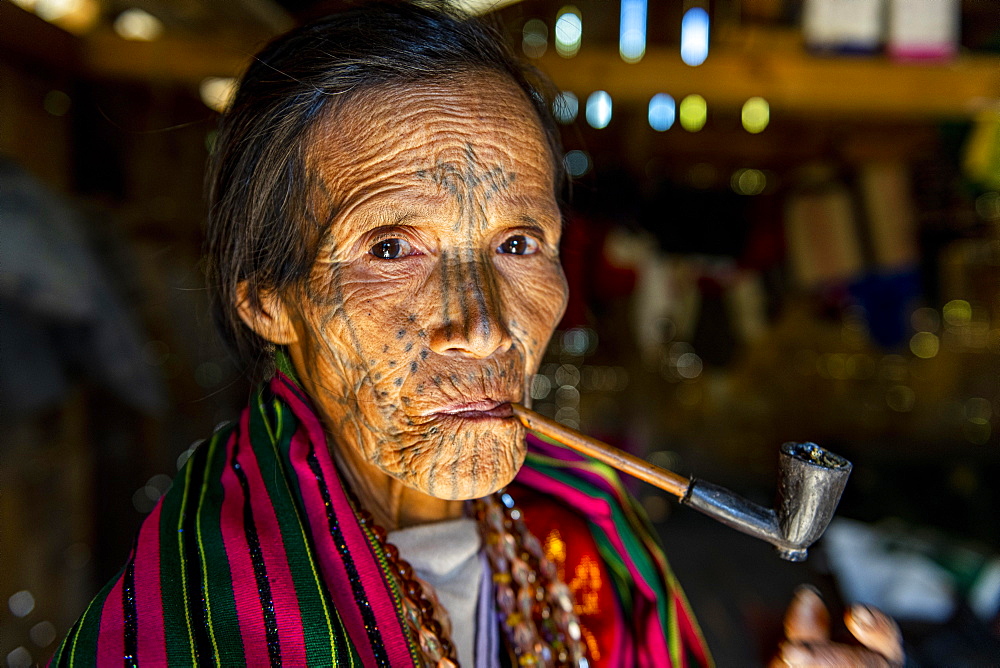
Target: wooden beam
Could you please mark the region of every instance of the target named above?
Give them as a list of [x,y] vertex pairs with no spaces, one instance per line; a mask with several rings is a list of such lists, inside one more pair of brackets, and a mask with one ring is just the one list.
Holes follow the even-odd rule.
[[764,44],[750,50],[720,48],[713,51],[702,65],[694,68],[683,64],[676,49],[654,48],[637,64],[625,64],[614,49],[583,49],[578,55],[567,60],[551,52],[535,62],[561,89],[574,92],[582,99],[597,89],[609,92],[616,104],[645,105],[654,93],[669,93],[678,100],[691,93],[701,94],[712,108],[738,108],[751,96],[765,97],[774,112],[796,115],[920,118],[969,118],[981,109],[1000,104],[1000,56],[963,56],[948,64],[900,64],[881,57],[819,57],[797,50],[778,48],[770,50]]
[[[567,60],[550,51],[535,63],[563,90],[572,91],[582,98],[596,90],[607,90],[617,105],[644,106],[653,94],[664,91],[678,99],[695,92],[705,97],[711,110],[739,108],[748,98],[759,95],[768,101],[773,112],[790,116],[807,116],[926,120],[970,118],[980,110],[1000,104],[1000,55],[965,55],[948,64],[900,64],[883,57],[818,57],[803,51],[799,40],[780,35],[760,37],[744,35],[716,46],[702,66],[690,67],[681,62],[677,49],[652,48],[637,65],[623,62],[613,47],[586,47],[576,56]],[[114,78],[195,83],[208,76],[239,76],[261,44],[228,44],[166,36],[153,42],[128,42],[107,29],[85,37],[82,57],[87,71]]]
[[75,72],[78,68],[80,41],[73,35],[55,26],[9,2],[0,1],[0,55],[22,61],[33,67],[42,67],[61,72]]
[[86,36],[83,47],[84,68],[88,71],[101,77],[154,82],[171,82],[197,85],[202,79],[212,76],[239,76],[248,65],[255,52],[263,47],[264,43],[241,46],[223,44],[206,40],[197,40],[168,36],[149,42],[123,40],[111,30],[100,30]]

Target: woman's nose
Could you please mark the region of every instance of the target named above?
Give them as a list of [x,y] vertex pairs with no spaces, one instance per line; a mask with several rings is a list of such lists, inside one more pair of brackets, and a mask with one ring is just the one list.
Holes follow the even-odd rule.
[[504,306],[494,268],[488,260],[470,253],[460,255],[443,253],[438,270],[440,290],[440,315],[429,334],[429,346],[435,353],[459,355],[481,359],[506,350],[511,346],[512,340],[504,315]]

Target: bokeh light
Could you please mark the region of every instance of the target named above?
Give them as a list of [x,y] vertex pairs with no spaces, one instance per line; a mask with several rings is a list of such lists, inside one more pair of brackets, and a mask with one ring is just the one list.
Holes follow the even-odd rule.
[[24,646],[19,646],[7,654],[6,659],[7,668],[29,668],[35,664],[31,654]]
[[968,301],[959,299],[947,302],[942,310],[944,319],[946,323],[952,326],[960,326],[970,323],[972,316],[972,308]]
[[522,31],[522,50],[529,58],[539,58],[544,55],[548,44],[548,28],[544,21],[537,19],[530,19],[525,24]]
[[562,343],[563,351],[571,355],[578,356],[582,356],[594,352],[596,349],[598,341],[597,333],[592,329],[585,327],[575,327],[563,333],[562,338]]
[[552,390],[552,384],[549,378],[542,374],[537,374],[532,377],[530,392],[532,399],[537,400],[541,400],[546,398]]
[[699,7],[688,9],[682,20],[680,47],[681,58],[687,65],[698,66],[706,60],[709,50],[710,19],[706,10]]
[[32,593],[27,590],[21,590],[11,595],[8,599],[8,608],[15,617],[23,618],[30,614],[35,609],[35,599]]
[[647,0],[621,0],[619,50],[621,58],[628,63],[634,63],[640,61],[645,54],[646,42]]
[[43,107],[47,113],[53,116],[60,117],[66,115],[69,111],[72,105],[72,101],[68,94],[60,90],[51,90],[45,96],[43,103]]
[[744,168],[734,172],[731,178],[731,186],[734,192],[738,194],[750,196],[757,195],[763,192],[767,186],[767,179],[765,173],[760,170]]
[[42,19],[54,24],[67,31],[76,34],[83,34],[91,30],[99,22],[101,11],[101,4],[96,0],[36,0],[17,3],[22,7],[33,12]]
[[658,93],[651,98],[648,107],[648,122],[653,129],[660,132],[668,130],[674,124],[676,115],[676,104],[673,97],[664,93]]
[[560,56],[568,58],[576,55],[579,51],[582,41],[582,16],[579,10],[574,6],[564,6],[559,12],[555,25],[554,31],[556,51]]
[[589,125],[596,129],[603,129],[609,124],[612,117],[612,98],[606,91],[600,90],[593,93],[588,97],[586,105],[586,118]]
[[676,371],[679,376],[686,379],[692,379],[696,378],[702,373],[703,367],[703,363],[700,357],[695,352],[689,352],[679,355],[676,361]]
[[163,32],[163,24],[159,19],[144,10],[136,8],[130,8],[119,14],[114,23],[114,30],[122,39],[137,41],[152,41],[158,38]]
[[760,97],[752,97],[745,102],[741,111],[741,119],[744,129],[751,133],[756,134],[761,132],[769,125],[770,115],[769,105],[766,100]]
[[570,124],[576,119],[579,109],[579,102],[577,97],[574,93],[567,91],[563,91],[558,94],[553,102],[553,113],[557,121],[563,124]]
[[234,78],[230,77],[208,77],[201,82],[199,91],[202,102],[210,108],[220,113],[226,109],[235,94],[236,88],[236,82]]
[[923,359],[929,359],[934,357],[938,354],[940,347],[940,340],[934,333],[926,331],[920,331],[913,335],[910,340],[909,346],[912,353],[917,357]]
[[583,176],[591,170],[591,160],[589,156],[585,151],[577,150],[570,150],[564,157],[564,166],[570,177],[577,178]]
[[41,648],[45,648],[57,639],[57,632],[54,625],[49,621],[42,621],[33,625],[29,632],[29,637],[35,645]]
[[705,100],[701,95],[693,94],[683,98],[680,104],[679,114],[681,126],[686,130],[693,132],[701,130],[707,122],[707,104]]

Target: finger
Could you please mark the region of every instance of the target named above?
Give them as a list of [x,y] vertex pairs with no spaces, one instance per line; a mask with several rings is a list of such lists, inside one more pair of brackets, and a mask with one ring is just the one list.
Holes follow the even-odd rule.
[[876,608],[860,604],[854,604],[845,614],[845,623],[849,631],[864,645],[886,657],[892,664],[901,665],[904,660],[901,632],[894,620]]
[[779,666],[802,668],[890,668],[888,661],[882,656],[866,648],[826,642],[818,644],[801,644],[784,642],[780,647],[778,657],[771,663],[771,668]]
[[784,626],[787,639],[792,643],[821,643],[829,641],[830,633],[830,619],[829,614],[818,593],[814,588],[807,586],[800,586],[796,590],[792,601],[785,615]]

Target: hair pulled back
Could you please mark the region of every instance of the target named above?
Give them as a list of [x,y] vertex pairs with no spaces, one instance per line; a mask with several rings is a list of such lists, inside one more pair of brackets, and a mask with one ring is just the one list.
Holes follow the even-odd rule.
[[269,373],[272,347],[242,322],[237,309],[241,282],[252,306],[260,308],[259,294],[266,291],[284,292],[306,281],[326,225],[309,212],[311,189],[305,159],[309,131],[335,101],[338,113],[350,113],[349,100],[360,91],[393,86],[432,86],[475,72],[495,72],[510,78],[525,92],[536,112],[551,148],[558,187],[562,186],[563,172],[558,134],[550,113],[551,90],[544,78],[514,55],[493,25],[446,8],[399,2],[376,2],[306,24],[273,41],[257,55],[242,78],[230,108],[222,116],[207,174],[209,213],[206,244],[207,278],[215,319],[227,343],[253,377]]

